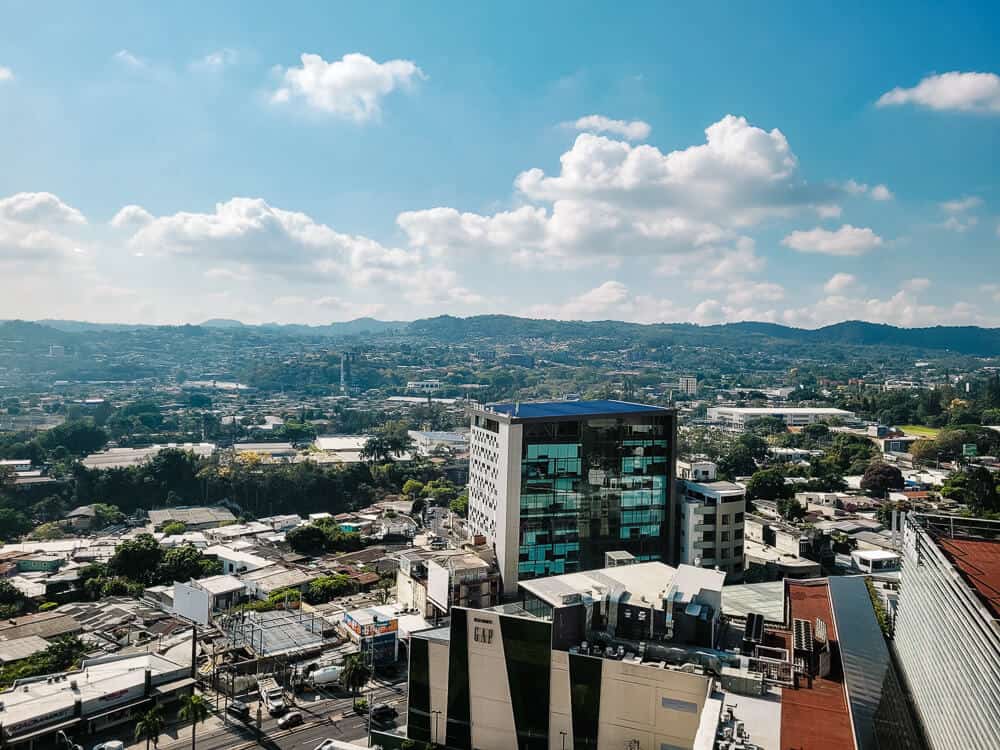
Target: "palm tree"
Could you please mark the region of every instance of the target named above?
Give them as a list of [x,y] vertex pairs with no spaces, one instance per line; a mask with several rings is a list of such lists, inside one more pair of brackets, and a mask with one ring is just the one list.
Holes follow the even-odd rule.
[[196,749],[196,727],[199,722],[202,722],[209,717],[209,707],[207,702],[202,696],[191,694],[181,697],[181,707],[178,713],[178,717],[183,721],[190,721],[192,724],[192,750]]
[[371,671],[369,666],[365,662],[360,654],[349,654],[345,659],[341,679],[343,685],[348,688],[356,695],[359,690],[366,684],[371,675]]
[[165,723],[162,712],[161,706],[155,706],[143,714],[136,724],[134,735],[136,741],[146,738],[146,750],[149,750],[150,741],[157,747],[159,735],[164,731]]

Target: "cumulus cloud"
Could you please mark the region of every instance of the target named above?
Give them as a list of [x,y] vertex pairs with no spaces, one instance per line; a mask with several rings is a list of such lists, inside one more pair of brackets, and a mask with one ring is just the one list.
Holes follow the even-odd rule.
[[328,62],[317,54],[301,54],[302,67],[281,68],[281,84],[272,95],[272,102],[283,103],[300,100],[312,110],[359,122],[376,119],[380,116],[382,99],[395,90],[410,88],[415,81],[425,77],[423,72],[413,61],[398,59],[379,63],[364,54],[354,53],[345,55],[339,60]]
[[10,81],[14,80],[14,74],[12,70],[8,67],[0,66],[0,82]]
[[575,265],[585,262],[620,262],[622,257],[690,252],[738,242],[745,228],[769,217],[829,209],[833,199],[844,193],[840,188],[807,185],[797,174],[798,161],[780,130],[765,131],[731,115],[706,128],[706,143],[666,153],[650,145],[635,145],[586,132],[578,135],[571,149],[562,155],[560,173],[551,176],[536,168],[521,173],[515,180],[515,189],[528,205],[486,216],[445,207],[403,213],[396,220],[413,245],[440,255],[450,252],[485,252],[532,264]]
[[878,184],[871,187],[867,184],[850,179],[846,181],[843,186],[845,192],[851,195],[868,195],[872,200],[883,201],[892,200],[894,196],[890,189],[885,184]]
[[952,71],[947,73],[927,76],[912,88],[897,87],[882,95],[877,102],[879,107],[910,104],[941,111],[969,111],[995,113],[1000,113],[1000,76],[993,73]]
[[838,272],[831,277],[824,285],[824,290],[828,295],[841,294],[856,284],[857,280],[855,276],[851,274],[842,272]]
[[961,302],[945,307],[924,302],[921,298],[930,283],[925,279],[912,279],[903,283],[898,291],[889,298],[865,298],[843,295],[830,295],[809,306],[784,310],[782,320],[787,324],[811,327],[827,325],[847,320],[862,320],[887,323],[907,327],[913,327],[948,324],[974,324],[983,322],[973,308],[966,303]]
[[782,244],[799,252],[827,254],[837,256],[854,256],[863,254],[883,244],[883,240],[869,228],[860,228],[847,224],[834,231],[818,228],[806,231],[798,230],[792,232],[782,240]]
[[651,127],[648,123],[638,120],[633,121],[617,120],[600,115],[588,115],[566,125],[577,130],[595,133],[610,133],[619,135],[631,141],[644,140],[648,137],[651,131]]
[[617,281],[608,281],[573,298],[560,305],[538,305],[532,308],[532,314],[545,318],[564,319],[597,319],[605,316],[628,298],[629,291],[627,286]]
[[145,209],[138,205],[130,204],[120,209],[110,221],[111,226],[116,228],[135,227],[141,227],[153,221],[153,216]]
[[68,205],[52,193],[44,192],[24,192],[0,199],[0,219],[6,219],[12,221],[46,224],[50,223],[63,224],[86,224],[86,219],[80,211]]
[[72,234],[87,221],[82,213],[53,194],[45,192],[20,193],[0,199],[0,264],[16,263],[21,264],[40,262],[43,269],[46,263],[57,258],[67,259],[75,262],[86,258],[87,254],[84,244]]
[[195,71],[206,71],[210,72],[219,71],[229,66],[236,64],[239,58],[238,51],[228,48],[224,48],[209,53],[204,56],[193,61],[189,67]]
[[966,197],[943,202],[940,205],[941,209],[950,214],[963,213],[978,207],[982,204],[982,200],[977,196],[964,196]]

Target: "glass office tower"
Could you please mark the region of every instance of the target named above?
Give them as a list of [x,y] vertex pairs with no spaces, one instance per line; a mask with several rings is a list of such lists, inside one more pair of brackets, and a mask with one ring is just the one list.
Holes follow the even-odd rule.
[[615,401],[564,401],[543,403],[499,404],[473,409],[469,486],[470,528],[495,546],[508,593],[517,587],[515,581],[605,567],[605,552],[626,550],[641,561],[672,559],[672,511],[676,415],[671,409]]

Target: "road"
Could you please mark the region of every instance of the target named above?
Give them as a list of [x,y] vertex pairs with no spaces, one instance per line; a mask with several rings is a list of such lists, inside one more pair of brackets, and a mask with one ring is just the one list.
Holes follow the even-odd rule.
[[[313,695],[297,696],[293,709],[302,712],[305,722],[289,731],[278,728],[277,719],[262,711],[262,747],[284,750],[312,750],[327,737],[364,745],[368,734],[366,716],[357,714],[353,709],[353,698],[340,694],[321,693]],[[201,729],[197,736],[197,750],[248,750],[258,745],[254,720],[248,725],[231,718],[226,726],[219,726],[216,719],[213,726]],[[373,683],[361,694],[376,703],[388,703],[398,710],[397,724],[405,724],[406,704],[406,681],[392,683]],[[185,726],[176,736],[163,736],[157,750],[185,750],[190,747],[190,730]],[[256,718],[257,703],[250,703],[251,717]],[[206,695],[214,703],[215,697]]]

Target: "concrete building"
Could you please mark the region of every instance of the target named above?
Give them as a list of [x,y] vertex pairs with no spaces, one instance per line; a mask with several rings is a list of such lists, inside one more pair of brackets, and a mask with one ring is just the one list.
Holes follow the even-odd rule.
[[176,522],[184,523],[187,531],[198,531],[216,527],[225,524],[235,523],[236,518],[229,509],[221,507],[178,507],[148,511],[148,518],[154,532],[162,531],[165,525]]
[[153,706],[172,703],[182,695],[190,692],[194,684],[190,664],[180,664],[157,654],[143,653],[138,655],[110,656],[85,660],[77,671],[16,681],[12,687],[0,693],[0,703],[3,707],[2,733],[5,747],[27,750],[35,746],[55,746],[56,733],[61,731],[80,738],[132,720]]
[[715,463],[708,460],[694,459],[678,459],[676,462],[676,469],[677,479],[697,481],[715,481],[717,474],[717,467]]
[[904,680],[910,693],[931,750],[958,750],[1000,747],[1000,702],[995,694],[1000,678],[1000,522],[957,517],[909,514],[903,525],[903,558],[894,628],[893,643]]
[[476,554],[460,551],[406,550],[398,555],[399,566],[396,572],[396,600],[404,609],[416,609],[424,618],[446,613],[454,606],[473,608],[489,607],[500,603],[502,589],[499,572],[495,563],[486,560]]
[[438,379],[428,379],[417,381],[408,381],[406,385],[406,390],[413,393],[432,394],[437,392],[442,389],[444,385],[442,381]]
[[468,432],[411,430],[407,433],[412,440],[415,452],[421,455],[429,455],[433,452],[443,450],[454,452],[462,452],[468,449],[469,441],[469,436]]
[[[450,627],[418,633],[411,636],[407,728],[409,738],[460,748],[495,750],[514,748],[615,747],[695,748],[712,746],[718,725],[718,707],[713,700],[713,680],[708,674],[664,667],[653,640],[665,641],[673,626],[700,642],[711,639],[712,623],[718,620],[723,575],[712,571],[688,568],[677,571],[661,563],[649,562],[604,570],[538,579],[522,583],[522,604],[510,604],[484,610],[453,609]],[[646,659],[638,650],[639,639],[648,640]],[[667,610],[679,616],[668,624]]]
[[728,583],[742,580],[744,568],[744,518],[746,506],[746,490],[743,485],[722,481],[697,482],[688,480],[678,480],[679,503],[681,512],[680,527],[679,563],[717,569],[726,573]]
[[607,551],[625,550],[641,561],[671,559],[676,553],[676,527],[668,519],[677,517],[674,475],[676,444],[676,411],[669,409],[617,401],[559,401],[551,402],[495,404],[470,408],[469,532],[483,536],[495,550],[506,594],[514,594],[518,580],[601,567]]
[[179,450],[192,453],[199,458],[209,458],[215,451],[217,446],[213,443],[168,443],[136,448],[125,447],[119,448],[112,448],[88,455],[81,462],[86,468],[95,469],[101,469],[124,468],[141,465],[149,461],[162,451],[168,449]]
[[698,391],[698,381],[696,376],[688,375],[681,375],[678,380],[678,390],[685,395],[697,395]]
[[854,420],[855,416],[853,412],[835,408],[819,407],[749,407],[719,406],[708,408],[707,415],[709,420],[733,431],[742,431],[746,429],[747,424],[757,419],[772,417],[781,419],[790,427],[799,427],[829,419]]

